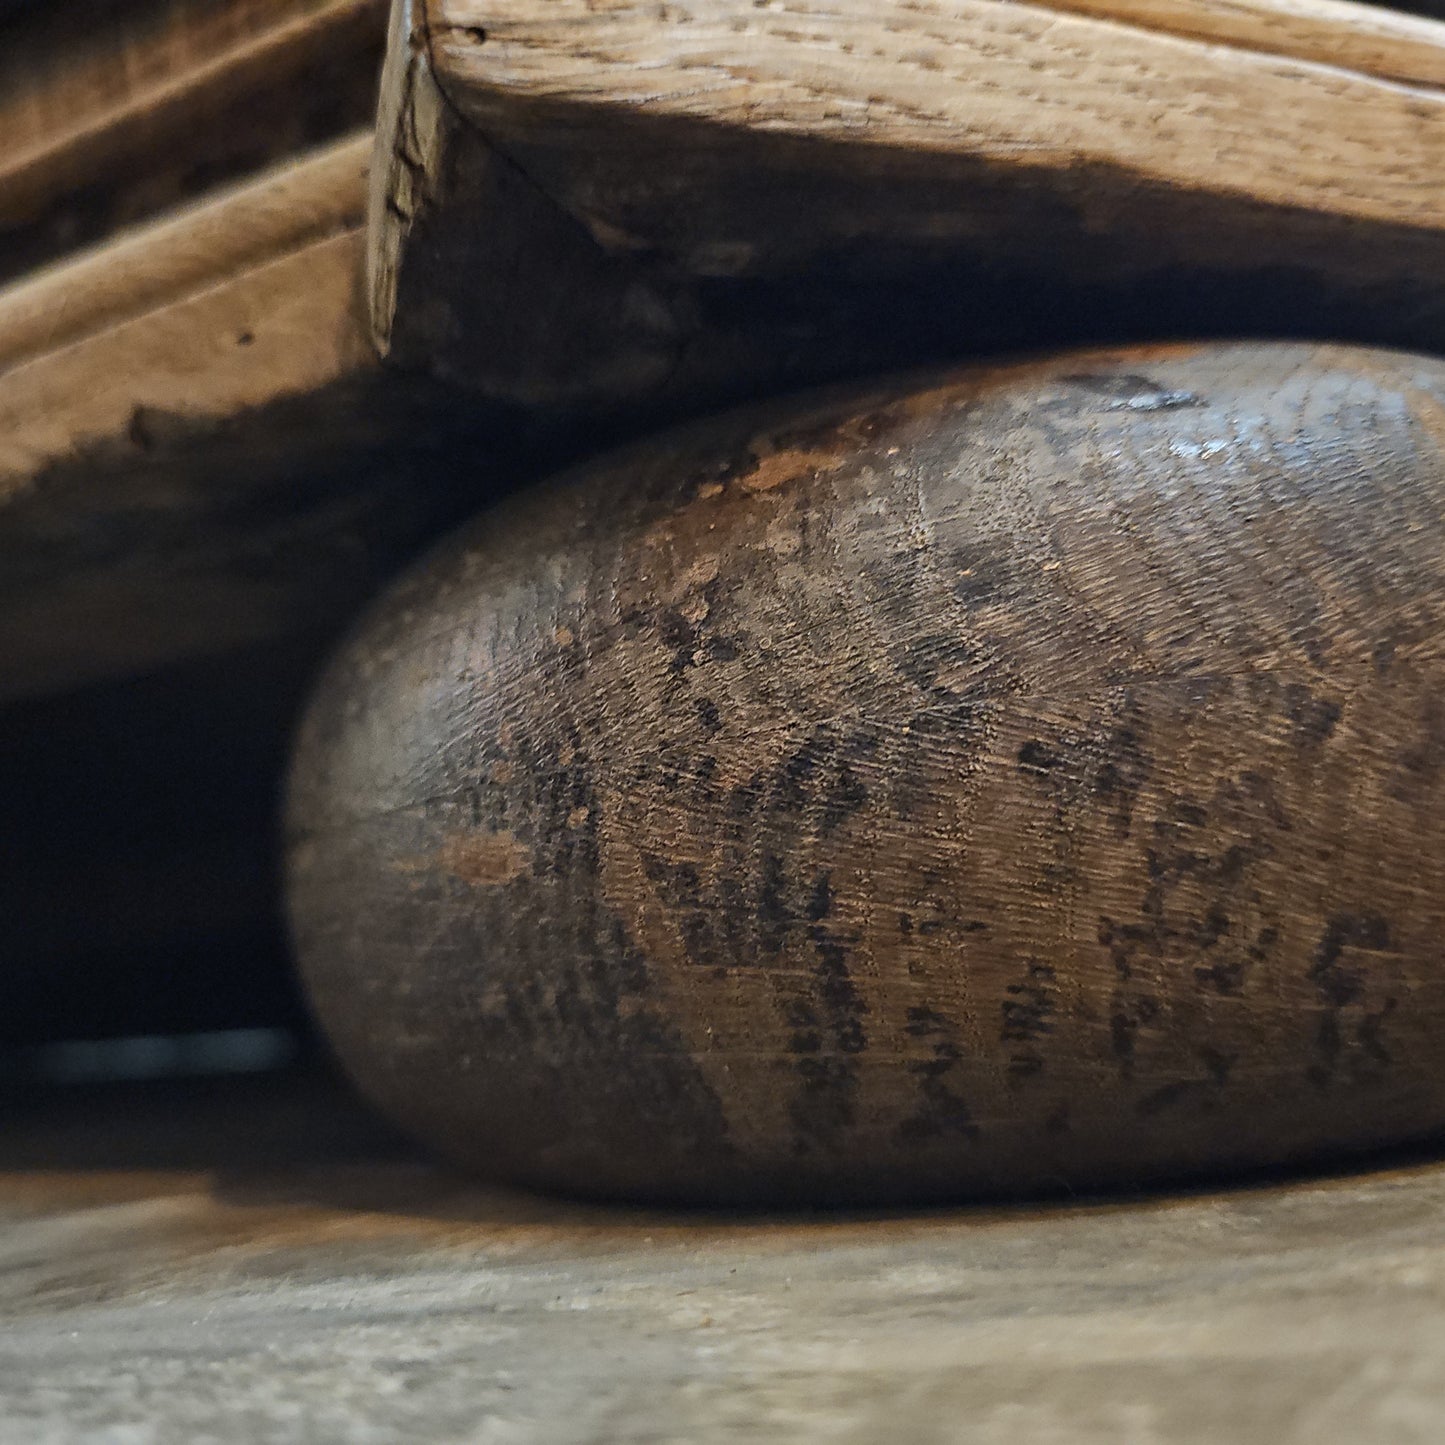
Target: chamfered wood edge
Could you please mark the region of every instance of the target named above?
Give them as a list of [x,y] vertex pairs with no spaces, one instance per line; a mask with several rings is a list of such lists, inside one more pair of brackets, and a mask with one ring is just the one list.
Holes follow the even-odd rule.
[[183,211],[131,231],[77,257],[69,258],[0,290],[0,377],[40,353],[57,351],[103,329],[218,284],[239,273],[331,235],[359,227],[364,209],[365,179],[372,146],[372,132],[363,130]]
[[423,30],[410,0],[394,0],[390,14],[387,49],[382,74],[368,196],[368,241],[366,253],[368,312],[373,342],[383,356],[389,349],[395,310],[400,260],[413,224],[431,200],[438,181],[448,130],[457,123],[431,77]]
[[113,25],[58,31],[52,16],[33,27],[18,26],[7,35],[9,62],[1,71],[0,128],[8,143],[0,164],[0,222],[14,222],[60,192],[76,187],[121,156],[145,146],[163,155],[162,139],[245,90],[269,87],[342,54],[364,55],[374,46],[381,30],[383,0],[265,0],[242,7],[219,7],[182,0],[165,8],[142,8]]
[[[1388,203],[1313,209],[1299,198],[1212,191],[1179,176],[1150,178],[1098,156],[1042,166],[1022,148],[949,149],[947,135],[919,146],[837,118],[790,129],[749,86],[738,92],[759,123],[709,115],[706,92],[679,87],[643,105],[608,101],[607,87],[652,87],[656,67],[613,65],[593,50],[577,66],[594,92],[581,99],[468,72],[456,56],[487,54],[532,9],[546,26],[567,26],[569,5],[480,10],[465,0],[397,0],[373,178],[369,292],[373,332],[399,365],[419,366],[530,405],[659,404],[666,416],[779,387],[972,351],[1146,336],[1148,308],[1173,334],[1313,334],[1428,348],[1445,341],[1445,205],[1421,185],[1416,207],[1441,209],[1440,227],[1388,215]],[[1221,1],[1185,14],[1170,0],[1119,0],[1126,17],[1157,16],[1210,33],[1208,43],[1112,19],[970,0],[971,11],[1048,18],[1118,44],[1161,48],[1178,70],[1202,55],[1227,68],[1261,26],[1275,49],[1242,54],[1256,81],[1354,87],[1421,110],[1420,129],[1445,125],[1445,102],[1432,91],[1300,57],[1354,35],[1358,64],[1425,77],[1445,54],[1442,26],[1346,3],[1272,0],[1234,8]],[[613,337],[571,310],[534,329],[525,358],[514,344],[525,311],[535,320],[555,300],[536,250],[514,240],[544,220],[567,252],[549,270],[589,274],[587,314],[611,316]],[[1077,311],[1095,313],[1055,335],[1044,315]],[[606,366],[629,322],[632,366]],[[495,188],[504,173],[529,214],[523,221]],[[557,328],[568,340],[542,359],[534,342]],[[973,290],[951,307],[933,302],[962,282]],[[1017,325],[1004,315],[1003,295],[1024,301]],[[903,312],[940,335],[920,339]],[[1391,66],[1370,49],[1388,42]]]
[[[481,0],[427,0],[428,35],[438,82],[457,108],[518,160],[564,138],[580,157],[626,142],[616,127],[630,118],[705,122],[709,127],[850,140],[866,168],[873,147],[941,157],[969,155],[1027,173],[1097,165],[1146,181],[1379,223],[1445,228],[1445,194],[1429,181],[1445,151],[1445,96],[1433,87],[1407,87],[1357,71],[1209,44],[1083,15],[997,0],[955,0],[946,6],[919,7],[902,0],[835,6],[808,0],[738,10],[726,0],[688,0],[662,18],[636,2],[595,9],[577,0],[515,3],[499,12]],[[1426,53],[1445,58],[1445,26],[1419,22],[1439,43]],[[598,219],[608,219],[605,197],[591,196]]]
[[656,389],[675,366],[684,331],[667,290],[628,258],[608,255],[580,223],[460,116],[433,80],[426,36],[411,0],[396,0],[383,80],[370,185],[366,276],[372,342],[395,364],[466,384],[508,403],[565,411],[607,408]]

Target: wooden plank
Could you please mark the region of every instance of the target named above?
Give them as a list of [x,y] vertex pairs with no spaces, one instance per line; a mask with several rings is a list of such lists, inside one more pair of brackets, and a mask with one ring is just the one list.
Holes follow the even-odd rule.
[[1441,50],[1439,25],[1398,11],[1341,0],[1047,0],[1052,9],[1116,21],[1169,34],[1352,70],[1384,79],[1435,87],[1445,84],[1445,51]]
[[[994,0],[800,0],[764,5],[688,0],[662,7],[629,1],[399,0],[379,144],[378,188],[372,267],[375,329],[401,356],[506,392],[488,328],[506,329],[508,307],[538,302],[528,287],[490,288],[488,245],[514,221],[493,199],[483,207],[476,178],[508,166],[575,227],[573,249],[587,249],[618,315],[650,315],[655,375],[631,380],[637,394],[714,395],[917,355],[919,339],[900,335],[899,313],[949,313],[954,354],[1010,340],[1073,340],[1148,327],[1331,334],[1426,347],[1445,342],[1445,25],[1350,4],[1271,0],[1181,8],[1168,0],[1086,0],[1053,8]],[[1058,300],[1047,312],[1088,312],[1064,337],[1008,318],[1040,285]],[[579,328],[557,393],[575,384],[592,338]],[[860,286],[893,288],[894,304],[848,309]],[[440,276],[466,275],[466,296]]]
[[938,0],[924,6],[897,0],[788,0],[787,5],[741,6],[729,0],[681,0],[659,24],[656,6],[630,1],[549,0],[498,7],[483,0],[428,0],[432,43],[441,86],[493,139],[528,156],[566,140],[597,148],[601,138],[576,134],[573,126],[609,126],[634,113],[799,135],[843,135],[854,141],[866,166],[869,147],[927,154],[966,153],[1032,169],[1096,163],[1171,185],[1367,220],[1440,228],[1445,225],[1440,158],[1445,152],[1445,96],[1435,93],[1445,61],[1445,27],[1420,20],[1412,50],[1434,86],[1392,85],[1352,66],[1354,38],[1347,20],[1333,23],[1338,58],[1329,69],[1239,48],[1204,45],[1144,29],[1002,0]]
[[7,142],[0,164],[0,274],[14,274],[47,254],[96,240],[107,231],[157,212],[223,180],[235,178],[368,120],[383,28],[380,0],[149,0],[80,27],[65,6],[12,23],[0,48],[0,130]]
[[369,134],[361,133],[174,219],[169,219],[0,292],[0,497],[26,483],[46,464],[107,441],[126,440],[139,447],[145,410],[180,418],[222,417],[267,401],[305,392],[367,367],[372,359],[354,307]]
[[[216,287],[294,252],[347,234],[353,239],[339,251],[353,251],[363,212],[371,133],[365,130],[182,213],[121,235],[111,244],[28,277],[0,293],[0,376],[45,353],[56,355],[75,342],[136,317]],[[318,291],[327,292],[326,265],[319,263]],[[5,444],[11,444],[18,418],[8,418]],[[330,302],[343,315],[351,298]],[[334,275],[350,276],[350,256]]]
[[[366,334],[359,291],[367,134],[362,132],[194,209],[0,292],[0,698],[24,696],[333,627],[414,547],[496,477],[489,464],[461,470],[443,459],[456,437],[496,423],[486,410],[454,407],[445,389],[381,375]],[[510,458],[508,439],[497,436],[492,456]]]
[[94,170],[101,147],[117,150],[170,106],[181,108],[236,92],[281,69],[301,68],[330,49],[376,28],[380,12],[375,0],[180,0],[163,8],[140,6],[111,26],[78,28],[73,13],[60,17],[66,42],[43,48],[40,33],[9,36],[0,120],[9,142],[0,175],[6,205],[19,207],[34,190],[55,188],[57,169],[70,175],[77,169]]
[[1257,1445],[1435,1440],[1445,1428],[1445,1172],[1438,1163],[1164,1199],[1093,1199],[1062,1206],[862,1216],[731,1217],[593,1208],[468,1185],[368,1139],[349,1110],[291,1081],[87,1094],[10,1114],[0,1160],[0,1429],[11,1440],[300,1441],[630,1441],[965,1440],[987,1445]]

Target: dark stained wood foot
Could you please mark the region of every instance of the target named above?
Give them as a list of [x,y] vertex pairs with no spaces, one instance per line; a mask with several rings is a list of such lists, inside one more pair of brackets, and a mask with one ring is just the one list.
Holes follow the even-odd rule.
[[328,673],[301,736],[290,799],[290,886],[294,933],[318,1015],[370,1097],[463,1164],[492,1176],[595,1194],[704,1200],[910,1199],[1113,1185],[1321,1158],[1433,1134],[1445,1124],[1445,663],[1445,364],[1403,354],[1328,347],[1230,344],[1101,352],[905,379],[726,416],[604,460],[491,511],[390,593]]

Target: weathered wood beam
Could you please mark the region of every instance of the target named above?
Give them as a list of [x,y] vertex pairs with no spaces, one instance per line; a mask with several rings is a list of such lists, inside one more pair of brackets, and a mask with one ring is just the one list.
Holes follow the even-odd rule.
[[1085,15],[1195,40],[1354,70],[1374,77],[1437,87],[1445,83],[1445,54],[1441,51],[1439,25],[1399,11],[1412,8],[1428,14],[1429,3],[1392,9],[1342,0],[1044,0],[1054,10]]
[[144,219],[224,181],[238,178],[370,120],[384,25],[382,0],[246,0],[218,5],[212,0],[146,0],[81,24],[72,7],[61,5],[11,22],[0,36],[0,134],[6,138],[0,161],[0,276],[13,275],[57,253],[96,241],[115,228]]
[[371,365],[372,358],[353,306],[371,133],[361,132],[177,216],[157,222],[0,292],[0,498],[48,463],[100,444],[143,430],[146,410],[177,417],[215,417],[309,390]]
[[[428,0],[430,36],[441,85],[466,115],[520,156],[540,165],[588,210],[607,211],[604,198],[580,190],[590,156],[637,115],[705,123],[714,128],[848,139],[860,164],[880,169],[893,149],[926,156],[968,155],[1021,168],[1049,171],[1092,163],[1148,181],[1334,216],[1436,229],[1445,226],[1445,195],[1438,184],[1445,144],[1445,26],[1396,18],[1396,48],[1384,75],[1374,74],[1379,13],[1365,12],[1366,36],[1355,34],[1355,5],[1316,6],[1315,30],[1298,61],[1266,44],[1262,54],[1243,49],[1248,29],[1221,24],[1204,44],[1128,22],[1149,14],[1143,5],[1122,4],[1111,20],[1000,0],[844,0],[792,0],[755,6],[728,0],[682,0],[664,9],[630,0],[518,0],[500,6],[480,0]],[[666,176],[638,177],[637,188],[667,193]],[[1267,0],[1243,13],[1266,21],[1277,9]],[[562,150],[582,151],[570,166]],[[1403,69],[1416,84],[1398,84]]]
[[0,291],[0,699],[63,689],[100,678],[150,671],[177,660],[332,629],[415,545],[467,504],[458,500],[494,473],[471,462],[464,476],[446,470],[448,438],[488,420],[475,403],[455,408],[439,388],[381,374],[364,325],[359,286],[369,132],[361,132],[193,209]]
[[[1066,0],[1054,7],[995,0],[801,0],[753,5],[730,0],[681,0],[661,7],[629,0],[398,0],[382,106],[371,262],[374,329],[396,357],[522,400],[675,396],[680,404],[912,356],[909,324],[943,332],[926,349],[959,351],[1045,339],[1030,308],[1080,312],[1073,334],[1212,329],[1346,335],[1426,347],[1445,343],[1445,24],[1335,0],[1246,0],[1186,6],[1167,0]],[[586,306],[569,305],[529,274],[580,273],[589,274]],[[524,317],[542,317],[550,348],[520,355],[510,341]],[[524,244],[541,216],[566,248],[566,265]]]

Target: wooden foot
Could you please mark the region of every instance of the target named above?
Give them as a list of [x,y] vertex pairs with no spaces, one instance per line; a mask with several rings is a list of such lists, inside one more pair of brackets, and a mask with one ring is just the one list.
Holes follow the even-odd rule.
[[1430,1134],[1445,1125],[1445,730],[1445,364],[1403,354],[1294,345],[1213,345],[1082,353],[1004,368],[933,375],[731,415],[605,460],[487,514],[389,595],[329,672],[301,736],[290,801],[290,883],[294,933],[318,1013],[370,1096],[463,1164],[492,1175],[588,1193],[710,1200],[897,1199],[1111,1185],[1321,1157]]

